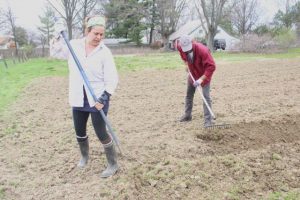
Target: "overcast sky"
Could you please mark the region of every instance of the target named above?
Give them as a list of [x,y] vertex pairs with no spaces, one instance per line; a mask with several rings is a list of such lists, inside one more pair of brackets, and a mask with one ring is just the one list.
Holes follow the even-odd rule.
[[24,27],[25,29],[29,29],[35,31],[37,31],[36,26],[40,25],[40,21],[38,17],[38,16],[43,14],[43,8],[45,4],[45,0],[0,0],[0,5],[1,9],[3,9],[7,10],[8,5],[12,10],[14,14],[17,18],[16,21],[16,25]]
[[[6,9],[9,5],[12,9],[12,10],[17,18],[16,23],[18,25],[30,30],[34,31],[38,30],[35,28],[40,25],[40,21],[38,17],[39,15],[43,15],[43,8],[44,8],[46,4],[46,0],[0,0],[0,8]],[[261,12],[264,16],[263,18],[263,22],[267,22],[272,20],[274,15],[278,10],[280,8],[282,9],[286,0],[258,0],[259,6],[261,10]],[[51,0],[51,2],[55,2],[55,0]]]

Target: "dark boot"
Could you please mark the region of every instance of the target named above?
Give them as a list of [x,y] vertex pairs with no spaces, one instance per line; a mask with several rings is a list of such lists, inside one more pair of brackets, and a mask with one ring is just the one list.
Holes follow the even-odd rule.
[[78,142],[80,149],[81,154],[81,158],[78,164],[78,167],[82,168],[85,167],[88,161],[89,157],[89,143],[88,138],[87,140],[79,142]]
[[117,154],[114,147],[113,141],[112,141],[107,144],[102,145],[104,146],[104,148],[108,164],[106,169],[102,172],[101,177],[102,178],[106,178],[111,176],[115,174],[118,170],[117,158]]
[[204,124],[204,128],[209,128],[213,126],[215,124],[213,120],[209,121],[205,121]]
[[190,121],[192,120],[192,116],[188,114],[184,114],[180,119],[179,121],[181,122],[185,122]]

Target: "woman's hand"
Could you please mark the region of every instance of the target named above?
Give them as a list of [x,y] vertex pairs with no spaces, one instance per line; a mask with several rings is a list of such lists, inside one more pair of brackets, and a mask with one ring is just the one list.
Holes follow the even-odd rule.
[[108,102],[110,98],[111,94],[107,93],[109,92],[104,91],[100,97],[98,99],[95,105],[96,109],[101,110]]
[[69,50],[68,50],[66,45],[63,39],[61,38],[55,38],[53,37],[50,42],[50,57],[57,59],[64,59],[64,60],[68,58]]
[[97,110],[101,110],[104,106],[104,105],[98,102],[96,102],[95,107]]

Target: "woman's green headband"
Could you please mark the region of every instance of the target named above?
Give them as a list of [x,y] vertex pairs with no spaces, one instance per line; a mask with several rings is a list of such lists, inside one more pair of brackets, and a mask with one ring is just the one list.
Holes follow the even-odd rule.
[[101,16],[96,16],[92,17],[88,20],[87,25],[87,27],[97,26],[101,26],[105,27],[105,18]]

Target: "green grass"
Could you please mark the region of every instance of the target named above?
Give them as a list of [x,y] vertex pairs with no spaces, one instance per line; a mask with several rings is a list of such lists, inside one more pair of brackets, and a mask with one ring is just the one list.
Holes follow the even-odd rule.
[[[183,63],[178,53],[179,52],[170,52],[168,53],[153,54],[143,55],[135,55],[115,56],[116,65],[119,71],[134,71],[143,69],[147,68],[166,69],[170,69],[179,67],[183,66]],[[258,60],[273,59],[282,59],[295,58],[300,57],[300,48],[294,48],[287,51],[283,53],[267,54],[241,53],[217,52],[213,52],[213,56],[216,61],[233,62],[238,62]]]
[[295,58],[299,58],[300,56],[300,48],[292,48],[287,51],[283,53],[275,53],[271,54],[271,53],[266,54],[248,53],[239,53],[221,52],[217,52],[213,53],[213,57],[214,57],[216,61],[234,62],[245,61],[249,61],[265,59],[282,59]]
[[167,69],[179,67],[183,65],[183,63],[178,53],[176,52],[170,52],[168,53],[155,54],[141,55],[131,55],[119,56],[115,56],[115,60],[117,67],[119,71],[134,71],[143,69],[148,68],[163,69]]
[[10,62],[7,69],[2,62],[0,65],[0,111],[2,110],[17,98],[22,89],[28,85],[34,78],[48,76],[61,76],[67,74],[67,66],[65,61],[54,60],[44,59],[32,59],[23,63],[14,64]]
[[[0,112],[16,99],[23,88],[27,86],[34,78],[49,76],[66,76],[68,72],[67,63],[66,61],[54,60],[43,58],[31,59],[29,61],[22,63],[14,64],[12,60],[7,60],[8,67],[7,69],[2,61],[0,63]],[[183,63],[178,53],[179,52],[169,52],[167,53],[161,53],[142,55],[124,55],[115,56],[115,61],[119,72],[122,73],[128,71],[132,71],[141,70],[146,68],[165,69],[171,69],[181,67],[183,67]],[[300,57],[300,48],[294,48],[285,53],[269,54],[253,54],[237,53],[217,52],[213,53],[213,56],[216,61],[233,62],[238,62],[262,59],[274,59],[293,58]]]
[[270,196],[269,194],[268,200],[296,200],[300,199],[300,193],[296,192],[290,192],[286,193],[282,192],[276,192],[272,193]]
[[0,188],[0,200],[4,199],[5,197],[5,190],[2,188]]

